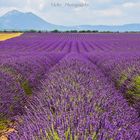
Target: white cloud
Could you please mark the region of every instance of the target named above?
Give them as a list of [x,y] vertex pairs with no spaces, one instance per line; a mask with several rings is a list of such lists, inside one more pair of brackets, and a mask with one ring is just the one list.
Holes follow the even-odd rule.
[[[140,22],[139,14],[140,12],[140,1],[138,0],[132,0],[134,1],[126,0],[98,0],[26,0],[22,1],[16,0],[9,0],[8,2],[5,0],[0,0],[0,16],[8,11],[15,9],[25,12],[32,12],[42,17],[48,21],[54,23],[54,24],[71,25],[76,24],[74,25],[81,24],[120,24],[132,22]],[[89,3],[89,6],[85,7],[68,7],[64,6],[60,7],[55,7],[51,6],[51,2],[56,2],[64,4],[66,1],[70,3],[80,3],[78,2],[85,3]]]
[[103,3],[109,3],[113,1],[111,0],[98,0],[98,2]]
[[140,8],[140,2],[127,2],[122,5],[124,8]]
[[135,6],[135,3],[129,2],[125,3],[123,5],[124,8],[131,8]]
[[117,8],[108,8],[110,9],[106,9],[97,11],[97,13],[103,16],[110,17],[112,17],[112,15],[115,19],[115,16],[121,16],[122,14],[122,13],[121,9]]

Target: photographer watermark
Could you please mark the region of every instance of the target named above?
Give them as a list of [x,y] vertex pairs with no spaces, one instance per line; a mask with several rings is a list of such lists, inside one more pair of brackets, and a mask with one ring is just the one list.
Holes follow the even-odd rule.
[[51,6],[54,7],[69,7],[73,8],[74,6],[74,8],[81,7],[88,7],[89,5],[89,4],[85,2],[73,3],[67,2],[63,3],[57,2],[51,2]]

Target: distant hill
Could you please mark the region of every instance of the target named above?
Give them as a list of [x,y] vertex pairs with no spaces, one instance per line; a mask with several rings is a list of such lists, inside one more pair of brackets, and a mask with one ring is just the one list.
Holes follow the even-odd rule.
[[93,25],[95,26],[89,25],[82,25],[77,28],[80,30],[91,30],[106,31],[118,31],[122,32],[129,31],[140,31],[140,24],[126,24],[124,25],[116,25],[112,26],[102,25]]
[[114,26],[98,25],[88,25],[70,26],[71,27],[66,26],[56,25],[48,22],[44,20],[38,16],[30,12],[26,13],[21,12],[16,10],[13,10],[0,17],[0,30],[35,30],[49,30],[47,31],[55,30],[55,29],[63,31],[70,30],[90,30],[107,31],[118,31],[122,32],[127,31],[140,31],[140,24],[132,24],[118,25]]
[[0,18],[0,29],[13,30],[32,30],[30,29],[39,30],[47,30],[45,29],[51,30],[55,29],[56,26],[52,24],[47,22],[34,14],[30,12],[26,13],[20,12],[16,10],[12,10],[14,11],[11,11],[7,13],[1,17]]

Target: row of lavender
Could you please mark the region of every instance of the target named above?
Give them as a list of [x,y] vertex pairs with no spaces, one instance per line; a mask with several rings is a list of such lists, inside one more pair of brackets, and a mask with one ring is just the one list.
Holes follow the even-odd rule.
[[101,53],[93,57],[91,54],[88,58],[97,65],[100,70],[101,68],[103,72],[108,78],[109,76],[110,80],[114,82],[116,88],[122,92],[124,96],[127,100],[129,104],[130,105],[137,109],[137,110],[140,114],[140,52],[134,52],[136,53],[129,52],[125,53],[103,53],[103,54]]
[[[20,77],[23,76],[30,81],[23,86],[19,84],[19,88],[23,90],[14,92],[9,89],[9,96],[4,90],[2,92],[6,98],[2,100],[3,101],[10,101],[8,97],[12,97],[13,99],[9,105],[13,105],[13,109],[11,106],[7,107],[7,102],[4,102],[4,108],[0,108],[3,114],[5,110],[7,111],[4,115],[9,115],[7,118],[18,123],[15,128],[18,132],[13,133],[9,136],[11,140],[20,139],[20,140],[45,139],[55,139],[53,140],[62,139],[77,139],[81,140],[88,139],[97,139],[102,140],[111,139],[116,140],[123,139],[121,140],[130,139],[139,139],[140,124],[137,112],[129,106],[127,102],[123,97],[122,93],[117,91],[113,83],[104,75],[103,70],[98,68],[91,59],[87,59],[82,55],[72,54],[74,55],[58,56],[51,53],[51,59],[56,56],[55,62],[49,61],[52,63],[46,63],[49,59],[49,57],[45,58],[40,56],[25,57],[14,61],[6,63],[2,66],[9,66],[6,71],[5,67],[2,67],[1,71],[8,75],[13,77],[12,81],[8,80],[7,83],[12,84],[18,84],[18,81],[14,81],[18,76],[24,83],[24,78]],[[37,84],[31,85],[36,82],[35,77],[40,74],[43,76],[41,84]],[[32,94],[30,89],[34,89],[38,85],[41,90],[35,90]],[[17,75],[13,75],[13,70],[8,68],[13,68],[16,72]],[[12,96],[18,96],[19,100],[15,100]],[[37,61],[35,60],[41,61],[38,63],[34,63],[31,60]],[[56,64],[55,66],[51,68],[50,64]],[[27,64],[26,57],[28,61],[31,64]],[[30,78],[32,73],[34,79]],[[3,89],[7,89],[11,86],[7,86],[7,87]],[[50,69],[47,73],[47,68]],[[16,109],[17,105],[20,108]],[[31,94],[33,96],[27,96]],[[43,75],[46,73],[46,76]],[[60,58],[65,57],[62,59]],[[41,66],[37,65],[40,64]]]
[[133,108],[128,105],[126,100],[123,97],[121,93],[116,90],[114,86],[96,65],[92,63],[82,56],[73,54],[66,56],[58,63],[53,67],[50,70],[45,76],[46,77],[42,82],[41,90],[35,95],[34,95],[32,99],[28,100],[24,109],[25,113],[21,116],[16,116],[16,122],[19,122],[18,128],[18,133],[12,133],[9,138],[12,140],[18,139],[23,140],[44,140],[42,139],[51,140],[105,140],[124,140],[133,139],[138,140],[140,137],[140,120],[137,113]]
[[22,106],[24,106],[24,102],[26,101],[27,97],[33,94],[33,92],[39,90],[40,87],[38,87],[39,84],[41,79],[43,78],[44,74],[64,56],[64,54],[37,54],[31,55],[27,54],[24,56],[18,54],[17,56],[12,56],[7,57],[7,59],[1,57],[0,66],[0,78],[1,76],[0,83],[0,96],[1,94],[0,102],[1,106],[0,107],[0,116],[1,118],[10,116],[17,115],[17,113],[22,113]]
[[[140,139],[140,122],[138,114],[139,108],[140,70],[140,56],[138,43],[140,39],[134,38],[140,35],[126,35],[115,35],[100,35],[60,34],[24,34],[23,36],[0,43],[1,54],[0,65],[0,86],[0,93],[1,97],[0,102],[0,134],[9,126],[9,122],[15,122],[17,125],[10,126],[17,130],[9,135],[10,140],[38,140],[46,139],[51,140],[84,140],[88,139],[95,140],[115,140]],[[66,45],[68,40],[74,42],[78,41],[81,42],[81,48],[77,52],[74,44],[71,50],[69,44],[63,47],[60,45],[63,49],[59,52],[66,52],[64,53],[58,53],[57,49],[57,42],[65,42]],[[93,41],[100,41],[99,47],[103,47],[102,51],[95,50],[89,51],[84,50],[83,47],[89,48],[88,44]],[[122,44],[113,46],[109,46],[110,38],[112,41],[124,42],[128,39],[129,48],[124,45],[124,48],[119,49]],[[39,51],[38,43],[44,44],[42,51]],[[109,53],[105,48],[106,45],[112,49]],[[55,53],[47,53],[49,48]],[[134,41],[136,47],[131,46]],[[82,48],[84,53],[80,54]],[[73,54],[69,52],[76,52]],[[113,51],[114,48],[117,52]],[[72,51],[74,47],[75,51]],[[102,44],[107,44],[103,46]]]
[[140,51],[139,45],[140,43],[140,34],[90,34],[68,34],[62,33],[58,34],[50,33],[41,33],[43,34],[35,33],[26,33],[19,37],[7,40],[8,41],[0,42],[0,52],[8,53],[11,52],[15,53],[16,52],[43,52],[58,52],[69,53],[73,52],[80,53],[88,53],[97,51],[98,52],[118,52],[123,51],[121,52],[128,51],[134,51],[132,52]]

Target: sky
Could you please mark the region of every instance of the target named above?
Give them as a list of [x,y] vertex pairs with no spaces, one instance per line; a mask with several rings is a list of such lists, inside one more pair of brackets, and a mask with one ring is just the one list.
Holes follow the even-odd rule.
[[140,23],[140,0],[21,0],[10,0],[8,1],[4,0],[0,0],[0,16],[11,10],[18,10],[24,12],[32,12],[37,15],[41,17],[47,21],[54,24],[71,26],[74,25],[104,25],[117,25],[133,23]]

